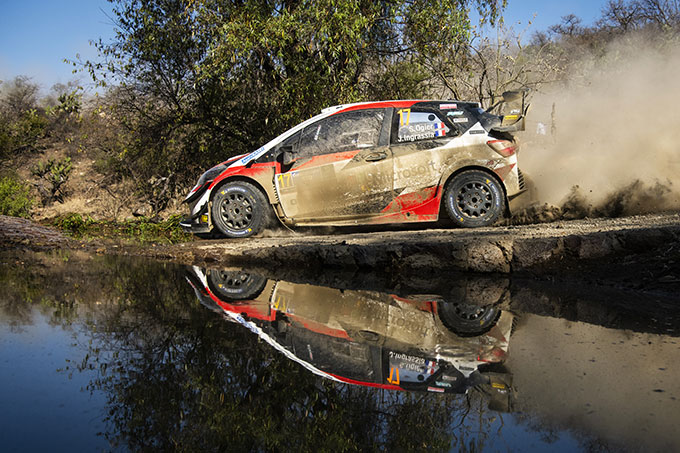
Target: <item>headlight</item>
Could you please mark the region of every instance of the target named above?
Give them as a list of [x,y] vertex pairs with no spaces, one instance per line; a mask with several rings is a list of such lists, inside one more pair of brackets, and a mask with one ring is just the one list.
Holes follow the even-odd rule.
[[184,201],[187,203],[196,198],[201,194],[214,179],[227,169],[228,165],[220,164],[210,169],[201,175],[196,185],[192,188],[187,196]]
[[207,182],[211,182],[225,170],[226,170],[227,166],[223,164],[214,167],[210,169],[201,175],[198,182],[194,188],[203,186]]

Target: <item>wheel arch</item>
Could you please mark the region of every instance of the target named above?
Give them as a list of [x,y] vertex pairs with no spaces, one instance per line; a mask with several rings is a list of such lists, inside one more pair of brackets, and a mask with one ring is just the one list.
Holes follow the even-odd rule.
[[264,194],[268,201],[270,205],[273,205],[271,196],[268,191],[264,188],[262,184],[255,179],[246,176],[240,175],[232,175],[234,176],[229,176],[219,181],[212,189],[209,197],[209,201],[212,202],[216,193],[218,192],[221,187],[228,183],[237,181],[244,182],[248,183],[254,186]]

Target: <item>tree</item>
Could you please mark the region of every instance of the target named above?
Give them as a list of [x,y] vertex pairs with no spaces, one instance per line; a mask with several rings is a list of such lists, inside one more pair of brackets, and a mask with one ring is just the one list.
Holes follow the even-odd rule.
[[569,14],[561,18],[561,23],[549,27],[549,30],[552,34],[560,36],[572,37],[583,32],[584,28],[581,24],[582,24],[582,19],[573,14]]
[[544,84],[553,82],[560,77],[562,70],[562,52],[551,41],[544,37],[539,42],[533,41],[530,45],[523,44],[523,32],[517,33],[501,24],[496,27],[496,36],[489,36],[474,32],[465,44],[424,60],[425,72],[433,75],[432,88],[434,97],[477,100],[483,106],[488,107],[500,100],[503,92],[518,89],[535,89]]
[[602,10],[602,16],[598,22],[599,26],[607,28],[616,29],[621,33],[625,33],[640,28],[640,10],[637,2],[627,2],[623,0],[610,0]]
[[37,108],[37,96],[40,89],[39,85],[32,83],[30,77],[23,75],[19,75],[9,82],[5,82],[2,87],[2,95],[0,99],[0,105],[4,113],[14,118],[21,116],[24,112]]
[[19,152],[34,149],[39,139],[45,136],[48,124],[44,110],[39,108],[37,96],[40,88],[37,84],[30,82],[30,78],[26,76],[17,76],[12,81],[1,84],[2,90],[0,94],[0,161],[13,157]]

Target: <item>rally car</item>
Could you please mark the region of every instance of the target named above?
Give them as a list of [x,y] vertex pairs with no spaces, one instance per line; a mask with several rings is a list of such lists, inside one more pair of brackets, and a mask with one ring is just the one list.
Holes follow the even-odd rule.
[[465,393],[473,387],[484,387],[491,394],[507,399],[512,388],[512,377],[493,367],[503,362],[507,355],[514,317],[510,312],[501,309],[497,297],[504,297],[493,291],[486,292],[489,305],[480,305],[467,299],[446,300],[430,295],[401,297],[381,292],[341,289],[273,280],[246,271],[203,269],[194,266],[188,270],[186,277],[202,305],[221,315],[227,320],[243,325],[285,356],[315,374],[334,381],[382,389],[452,393]]
[[191,215],[180,223],[184,229],[200,236],[218,233],[231,238],[247,237],[258,233],[278,221],[288,226],[337,226],[436,221],[444,215],[461,227],[489,226],[509,211],[509,202],[524,191],[524,179],[517,165],[518,144],[511,133],[523,129],[526,110],[523,96],[511,92],[503,94],[508,105],[522,101],[502,117],[484,110],[475,102],[418,100],[370,102],[334,106],[289,130],[252,153],[231,158],[205,172],[184,200],[190,207]]

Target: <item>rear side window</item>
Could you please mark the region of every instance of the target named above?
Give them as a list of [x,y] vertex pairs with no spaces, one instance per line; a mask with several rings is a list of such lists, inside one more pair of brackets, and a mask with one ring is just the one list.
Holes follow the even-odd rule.
[[362,149],[377,146],[384,117],[384,109],[378,110],[363,110],[337,114],[321,120],[306,127],[302,132],[299,145],[299,152],[302,157]]
[[392,142],[397,143],[411,142],[446,137],[450,135],[451,131],[439,115],[432,111],[408,108],[397,110],[393,118],[393,127]]

